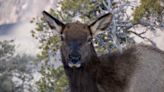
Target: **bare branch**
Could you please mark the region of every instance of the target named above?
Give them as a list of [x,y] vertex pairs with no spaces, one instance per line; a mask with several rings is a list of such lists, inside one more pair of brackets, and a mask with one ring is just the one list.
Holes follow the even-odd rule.
[[157,47],[155,42],[154,42],[150,39],[146,37],[140,36],[143,34],[147,32],[147,30],[141,33],[137,33],[133,31],[129,31],[127,32],[132,33],[141,38],[148,41],[152,44],[153,47]]

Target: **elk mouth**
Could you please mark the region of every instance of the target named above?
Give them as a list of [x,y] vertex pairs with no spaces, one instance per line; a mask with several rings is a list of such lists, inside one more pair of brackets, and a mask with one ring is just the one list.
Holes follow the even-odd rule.
[[76,63],[68,62],[68,66],[71,68],[80,68],[81,67],[81,63],[79,62]]
[[81,55],[77,53],[75,54],[73,54],[69,55],[69,59],[68,66],[72,68],[80,68],[81,66],[81,61],[80,63],[81,59]]

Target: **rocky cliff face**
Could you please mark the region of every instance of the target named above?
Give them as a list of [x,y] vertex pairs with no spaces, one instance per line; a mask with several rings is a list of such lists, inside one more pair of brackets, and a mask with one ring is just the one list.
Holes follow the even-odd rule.
[[8,40],[12,39],[16,41],[15,42],[17,49],[18,52],[29,53],[35,54],[34,53],[34,51],[37,50],[37,44],[36,40],[31,37],[31,33],[30,32],[33,28],[34,30],[34,25],[30,23],[33,17],[41,16],[41,12],[46,9],[47,11],[47,9],[56,7],[56,3],[60,0],[0,0],[0,40]]
[[0,24],[14,23],[20,21],[24,21],[29,20],[33,17],[38,16],[41,12],[42,11],[47,8],[52,7],[56,7],[56,3],[60,0],[0,0]]

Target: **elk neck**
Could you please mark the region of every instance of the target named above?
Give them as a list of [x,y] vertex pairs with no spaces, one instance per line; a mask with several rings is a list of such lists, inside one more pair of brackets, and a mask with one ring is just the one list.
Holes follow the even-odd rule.
[[[98,58],[94,48],[92,43],[90,46],[91,51],[88,57],[87,56],[87,61],[84,61],[85,63],[82,67],[78,68],[71,68],[67,65],[63,63],[65,62],[64,59],[65,61],[63,54],[62,56],[62,60],[66,74],[68,78],[70,85],[71,92],[98,92],[98,89],[96,83],[97,85],[96,80],[96,78],[97,68],[96,68],[99,64],[100,63],[99,58]],[[64,53],[64,51],[63,53],[61,49],[61,54]]]

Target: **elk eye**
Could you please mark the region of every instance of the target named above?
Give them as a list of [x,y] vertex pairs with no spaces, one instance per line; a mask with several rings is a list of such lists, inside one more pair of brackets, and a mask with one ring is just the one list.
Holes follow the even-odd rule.
[[88,37],[87,40],[87,42],[91,42],[92,41],[92,37]]

